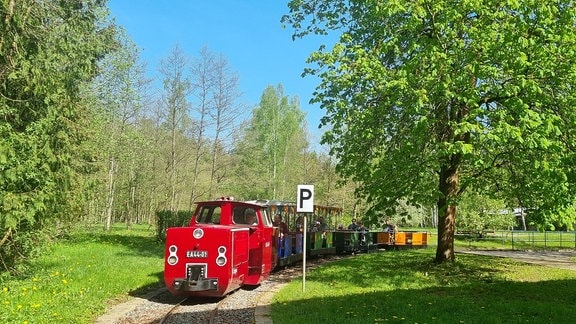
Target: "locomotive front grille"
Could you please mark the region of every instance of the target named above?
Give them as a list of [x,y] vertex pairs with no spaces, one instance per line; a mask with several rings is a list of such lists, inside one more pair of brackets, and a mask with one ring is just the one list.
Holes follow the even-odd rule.
[[186,277],[189,281],[194,282],[201,280],[206,278],[206,266],[204,265],[188,265],[186,271]]
[[218,278],[207,278],[207,264],[188,264],[186,267],[186,278],[176,278],[173,283],[174,289],[180,291],[201,291],[218,290]]

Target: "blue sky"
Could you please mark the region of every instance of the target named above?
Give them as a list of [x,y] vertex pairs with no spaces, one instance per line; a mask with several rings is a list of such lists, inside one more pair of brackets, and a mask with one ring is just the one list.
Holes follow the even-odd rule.
[[301,109],[306,113],[312,144],[316,146],[321,133],[318,129],[319,121],[324,112],[318,106],[309,104],[313,91],[319,82],[317,78],[309,76],[301,78],[306,58],[323,43],[328,43],[330,38],[314,36],[292,41],[293,30],[288,26],[283,30],[280,20],[283,14],[288,14],[287,1],[271,0],[176,0],[169,1],[148,0],[109,0],[112,17],[127,30],[129,36],[141,50],[141,59],[147,63],[150,76],[157,76],[157,64],[178,44],[188,56],[197,56],[204,45],[213,53],[222,54],[239,77],[239,91],[243,93],[240,102],[251,108],[258,104],[262,93],[268,85],[283,85],[285,95],[299,98]]

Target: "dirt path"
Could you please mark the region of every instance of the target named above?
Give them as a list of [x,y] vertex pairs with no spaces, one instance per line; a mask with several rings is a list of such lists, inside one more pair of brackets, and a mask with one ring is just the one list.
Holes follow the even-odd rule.
[[529,251],[505,250],[460,250],[455,253],[463,253],[483,255],[512,258],[519,261],[564,269],[576,271],[576,250],[545,251],[535,251],[527,250]]

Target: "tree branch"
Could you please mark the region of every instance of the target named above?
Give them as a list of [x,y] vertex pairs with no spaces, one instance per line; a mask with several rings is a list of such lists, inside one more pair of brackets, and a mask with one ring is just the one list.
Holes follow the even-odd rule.
[[8,239],[11,235],[12,234],[12,230],[10,226],[4,236],[0,242],[0,247],[4,245],[4,244]]

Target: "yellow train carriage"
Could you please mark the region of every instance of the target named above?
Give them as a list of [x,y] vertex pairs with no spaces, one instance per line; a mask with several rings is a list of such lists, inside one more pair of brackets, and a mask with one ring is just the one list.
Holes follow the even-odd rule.
[[406,246],[415,247],[427,247],[428,243],[428,232],[410,231],[398,231],[396,232],[376,232],[376,243],[381,247],[402,247]]

